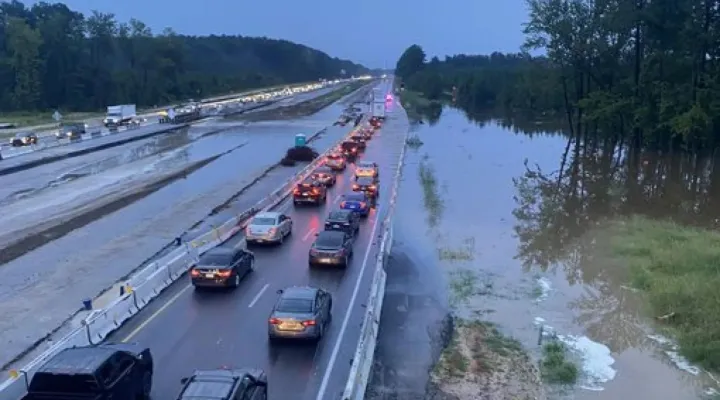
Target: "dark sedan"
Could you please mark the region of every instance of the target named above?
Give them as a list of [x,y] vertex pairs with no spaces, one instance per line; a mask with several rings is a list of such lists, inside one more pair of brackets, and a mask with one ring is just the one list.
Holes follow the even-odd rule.
[[197,265],[190,270],[191,282],[196,288],[219,287],[230,287],[237,288],[240,284],[242,278],[254,270],[254,266],[255,258],[253,254],[240,248],[233,248],[221,246],[211,249],[201,256]]
[[337,265],[347,267],[353,255],[353,250],[352,246],[353,236],[344,231],[322,231],[317,234],[316,239],[309,251],[309,267],[321,265]]
[[19,133],[14,136],[10,141],[11,146],[15,147],[19,147],[32,145],[36,145],[38,142],[38,136],[34,133]]
[[326,219],[324,226],[325,230],[342,231],[355,236],[359,231],[360,227],[360,219],[357,213],[349,210],[335,210],[330,213]]

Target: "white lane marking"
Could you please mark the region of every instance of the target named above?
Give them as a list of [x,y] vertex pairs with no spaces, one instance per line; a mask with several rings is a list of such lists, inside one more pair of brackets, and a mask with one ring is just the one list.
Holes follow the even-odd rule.
[[167,301],[164,305],[154,312],[136,328],[131,332],[127,336],[120,341],[124,343],[129,341],[140,332],[151,322],[156,318],[182,296],[186,291],[193,286],[189,284]]
[[375,238],[380,213],[378,208],[376,212],[374,224],[367,247],[357,281],[352,294],[339,334],[323,377],[316,400],[325,400],[324,396],[333,370],[335,365],[341,344],[356,302],[360,286],[364,276],[370,254]]
[[308,240],[312,234],[313,235],[316,231],[316,228],[311,228],[303,237],[303,239],[302,239],[304,242]]
[[248,308],[252,308],[257,302],[263,294],[269,287],[270,286],[269,284],[265,284],[256,295],[248,306]]

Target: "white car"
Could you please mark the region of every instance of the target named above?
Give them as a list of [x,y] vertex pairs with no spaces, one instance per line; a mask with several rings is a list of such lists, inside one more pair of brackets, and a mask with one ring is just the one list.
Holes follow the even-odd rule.
[[282,243],[286,237],[290,235],[292,231],[292,220],[286,215],[276,212],[265,212],[257,214],[251,221],[245,230],[247,243]]
[[371,177],[375,178],[379,177],[379,166],[374,162],[370,162],[364,161],[358,163],[355,170],[355,174],[356,178],[363,177]]

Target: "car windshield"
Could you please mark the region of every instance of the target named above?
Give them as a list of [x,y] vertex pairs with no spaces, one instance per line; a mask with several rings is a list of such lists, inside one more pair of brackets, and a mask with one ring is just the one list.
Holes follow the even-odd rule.
[[232,255],[228,253],[221,253],[223,254],[217,253],[210,252],[203,254],[200,258],[199,263],[200,265],[215,266],[223,266],[231,264]]
[[314,245],[319,248],[327,248],[331,249],[340,248],[343,242],[343,235],[338,233],[325,231],[320,233]]
[[294,313],[305,313],[312,312],[312,300],[308,299],[300,298],[282,298],[279,302],[275,310],[279,312]]
[[328,216],[328,220],[337,221],[344,221],[348,219],[347,217],[348,213],[337,211],[332,211]]
[[253,219],[252,224],[253,225],[275,225],[276,223],[276,219],[271,217],[257,217]]
[[345,195],[345,200],[348,201],[365,201],[365,197],[363,194],[357,193],[359,194],[351,194]]
[[357,183],[359,185],[366,186],[373,185],[374,183],[373,179],[368,177],[358,178]]

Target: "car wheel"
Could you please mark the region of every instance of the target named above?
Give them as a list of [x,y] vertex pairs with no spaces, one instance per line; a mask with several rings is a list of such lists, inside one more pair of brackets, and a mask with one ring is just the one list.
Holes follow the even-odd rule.
[[290,236],[292,233],[293,225],[294,224],[290,223],[289,228],[287,234],[287,236]]
[[233,283],[233,287],[235,288],[239,287],[240,283],[240,276],[237,274],[236,273]]
[[319,328],[319,330],[318,334],[316,338],[317,341],[319,341],[323,338],[325,330],[325,324],[321,324]]
[[345,256],[345,257],[344,261],[343,266],[346,267],[349,265],[350,257],[351,256]]

